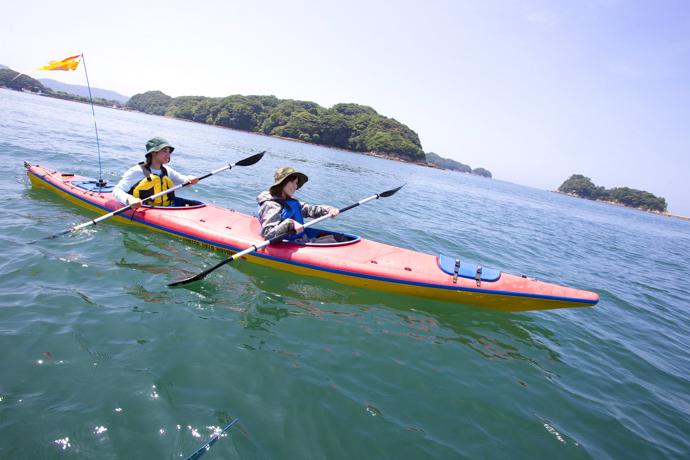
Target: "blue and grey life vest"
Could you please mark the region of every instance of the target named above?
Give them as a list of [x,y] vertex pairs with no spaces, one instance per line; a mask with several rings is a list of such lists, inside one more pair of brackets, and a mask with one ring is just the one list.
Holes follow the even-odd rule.
[[[303,225],[304,221],[301,209],[301,203],[295,199],[278,199],[274,198],[266,201],[274,201],[280,204],[282,209],[280,214],[281,222],[287,219],[292,219]],[[300,232],[300,233],[283,237],[286,240],[294,240],[302,238],[304,236],[304,232]],[[257,205],[257,211],[261,206]]]
[[[304,221],[303,216],[301,210],[301,205],[299,201],[294,199],[289,199],[287,200],[283,200],[283,207],[281,211],[281,222],[286,219],[290,218],[298,222],[303,225]],[[304,232],[300,232],[300,233],[286,237],[285,239],[289,240],[293,240],[298,239],[304,236]]]

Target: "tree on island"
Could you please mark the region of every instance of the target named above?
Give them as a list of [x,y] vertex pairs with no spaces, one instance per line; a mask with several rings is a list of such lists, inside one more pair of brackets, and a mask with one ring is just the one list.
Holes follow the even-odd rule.
[[491,172],[483,168],[476,168],[472,170],[472,174],[481,176],[483,177],[492,178],[492,176]]
[[446,169],[453,170],[465,173],[471,173],[472,169],[470,166],[454,160],[445,158],[433,152],[426,152],[426,158],[428,162],[441,168]]
[[558,189],[560,192],[565,193],[573,194],[579,197],[593,200],[602,199],[606,199],[607,197],[606,191],[604,187],[598,187],[594,185],[590,178],[578,174],[574,174],[561,185]]
[[426,161],[431,164],[441,168],[457,171],[470,174],[478,175],[483,177],[492,178],[491,172],[483,168],[479,168],[473,169],[469,166],[457,161],[443,157],[433,152],[426,152]]
[[157,115],[164,115],[168,109],[173,98],[159,91],[151,91],[143,94],[138,94],[130,98],[127,103],[126,106],[135,110]]
[[633,189],[626,187],[617,187],[608,190],[608,194],[609,200],[639,209],[663,212],[667,212],[667,203],[665,199],[654,195],[645,191]]
[[648,192],[626,187],[621,187],[613,188],[608,190],[601,186],[596,186],[588,177],[578,174],[574,174],[563,183],[558,189],[559,192],[565,193],[592,200],[599,200],[608,201],[639,209],[652,211],[667,212],[667,204],[665,199],[654,195]]

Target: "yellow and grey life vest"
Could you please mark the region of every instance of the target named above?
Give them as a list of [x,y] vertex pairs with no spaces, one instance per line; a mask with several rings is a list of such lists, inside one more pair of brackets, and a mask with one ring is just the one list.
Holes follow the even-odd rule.
[[[174,187],[173,181],[168,177],[168,173],[164,166],[161,166],[161,175],[154,174],[143,162],[138,164],[146,177],[130,189],[129,194],[139,199],[143,200],[162,191],[170,189]],[[174,191],[153,200],[147,201],[145,204],[152,206],[170,206],[174,204]]]

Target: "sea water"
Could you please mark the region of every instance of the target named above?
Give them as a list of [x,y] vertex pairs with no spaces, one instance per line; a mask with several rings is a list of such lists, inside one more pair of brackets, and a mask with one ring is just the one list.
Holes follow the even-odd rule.
[[[241,420],[208,451],[207,458],[391,458],[690,458],[690,287],[690,222],[588,201],[504,182],[167,118],[96,107],[101,167],[90,106],[0,89],[0,245],[0,458],[44,459],[53,458],[185,458],[234,417]],[[508,272],[597,292],[602,298],[596,307],[521,313],[509,313],[372,292],[241,263],[225,267],[189,288],[168,289],[167,282],[199,272],[225,256],[163,234],[108,221],[74,235],[28,244],[95,216],[44,190],[33,189],[26,177],[23,161],[115,182],[124,170],[143,158],[145,140],[160,135],[176,146],[171,165],[184,173],[199,176],[265,149],[268,154],[256,165],[224,172],[183,190],[180,195],[251,214],[256,211],[255,196],[271,184],[274,169],[289,164],[310,177],[297,196],[307,202],[341,207],[405,183],[396,195],[360,206],[328,223],[329,228],[432,254],[446,254]]]

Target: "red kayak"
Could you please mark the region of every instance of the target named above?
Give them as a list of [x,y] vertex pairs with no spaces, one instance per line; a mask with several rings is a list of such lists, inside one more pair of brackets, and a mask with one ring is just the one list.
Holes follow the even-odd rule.
[[[600,300],[597,293],[552,284],[483,267],[450,256],[426,254],[369,240],[352,235],[309,229],[313,237],[324,233],[336,235],[336,242],[325,244],[307,244],[284,242],[269,245],[243,257],[246,261],[301,275],[323,278],[348,285],[445,301],[487,307],[507,311],[521,311],[572,307],[593,306]],[[201,245],[236,253],[264,242],[260,234],[260,225],[257,218],[210,204],[178,199],[179,206],[169,207],[143,206],[135,211],[131,209],[115,217],[119,221],[170,234]],[[114,211],[123,206],[111,196],[112,186],[99,187],[96,180],[27,163],[27,173],[33,186],[50,190],[76,204],[101,214]]]

